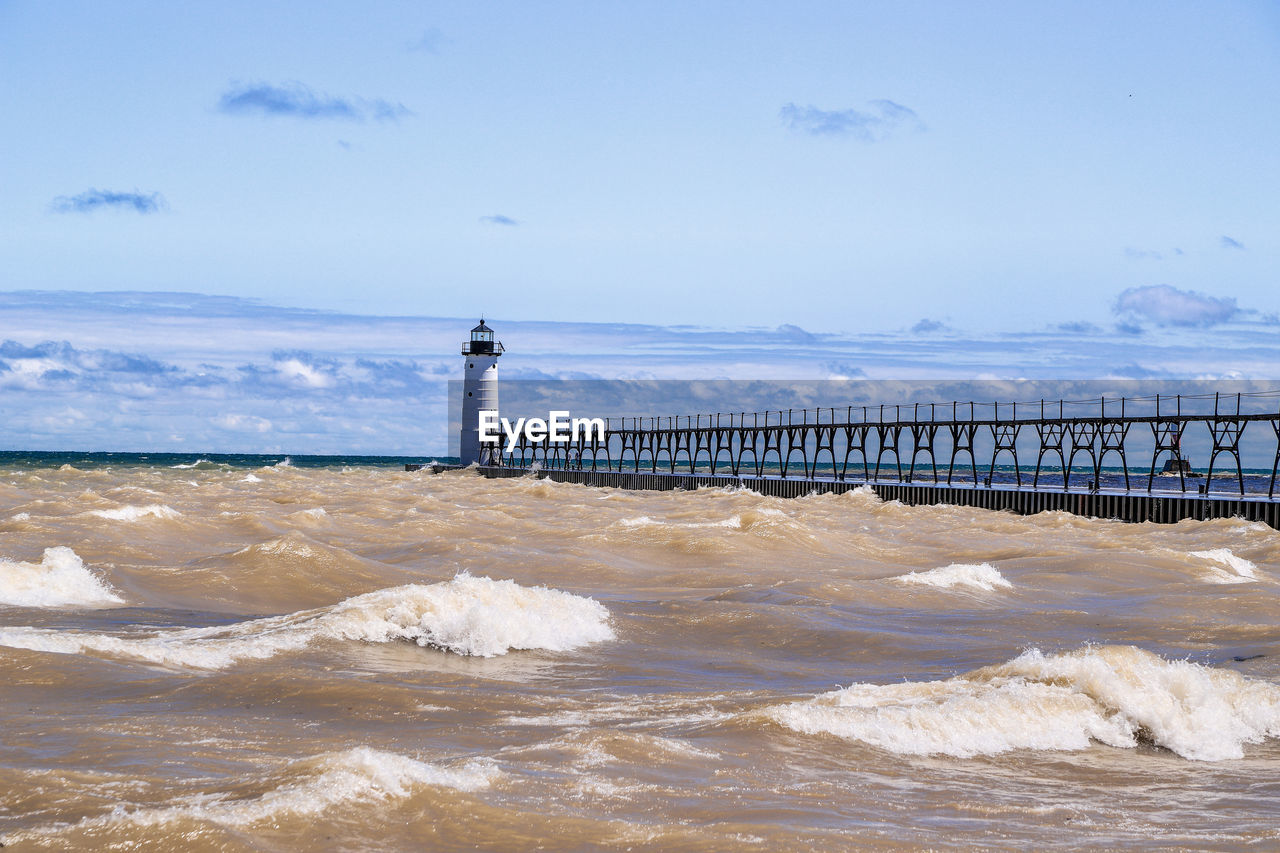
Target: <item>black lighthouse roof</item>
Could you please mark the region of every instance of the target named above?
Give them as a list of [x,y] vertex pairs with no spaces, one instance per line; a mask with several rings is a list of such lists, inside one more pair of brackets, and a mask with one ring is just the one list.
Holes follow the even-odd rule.
[[480,323],[471,330],[470,339],[463,347],[462,355],[501,355],[504,350],[503,345],[495,340],[493,330],[485,324],[482,317]]

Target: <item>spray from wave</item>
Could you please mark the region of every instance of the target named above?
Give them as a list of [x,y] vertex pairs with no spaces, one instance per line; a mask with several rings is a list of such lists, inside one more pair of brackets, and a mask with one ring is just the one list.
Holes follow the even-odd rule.
[[1096,742],[1127,749],[1147,741],[1188,759],[1212,761],[1243,757],[1243,744],[1280,736],[1280,686],[1182,660],[1169,661],[1134,646],[1091,646],[1069,653],[1048,656],[1034,649],[1005,664],[988,667],[942,681],[882,685],[858,684],[810,700],[766,709],[767,718],[806,734],[826,733],[902,754],[940,754],[963,757],[1022,749],[1049,750],[1081,750]]
[[1012,588],[1012,584],[1000,574],[1000,572],[988,563],[980,564],[953,564],[939,568],[922,572],[913,572],[892,578],[896,582],[904,584],[924,585],[947,589],[960,586],[991,592],[998,588]]
[[31,607],[104,606],[123,603],[123,599],[103,580],[85,566],[81,558],[69,547],[59,546],[45,549],[40,563],[35,563],[0,560],[0,604]]
[[242,660],[265,659],[322,640],[380,642],[403,640],[462,655],[490,657],[516,650],[569,651],[590,643],[614,639],[607,609],[595,600],[543,587],[527,588],[510,581],[462,574],[447,582],[389,588],[350,598],[328,607],[223,626],[154,632],[144,636],[62,631],[29,627],[0,628],[0,645],[64,654],[92,652],[134,659],[165,666],[220,670]]

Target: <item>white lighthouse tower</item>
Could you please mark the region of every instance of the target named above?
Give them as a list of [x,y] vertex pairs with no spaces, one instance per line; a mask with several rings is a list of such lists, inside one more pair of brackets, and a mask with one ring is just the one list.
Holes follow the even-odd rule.
[[494,340],[494,331],[487,326],[482,318],[479,324],[471,330],[470,340],[462,346],[462,354],[465,358],[460,445],[460,460],[463,465],[474,463],[491,464],[500,445],[481,444],[479,440],[479,418],[482,411],[497,412],[499,407],[497,360],[504,351],[502,343]]

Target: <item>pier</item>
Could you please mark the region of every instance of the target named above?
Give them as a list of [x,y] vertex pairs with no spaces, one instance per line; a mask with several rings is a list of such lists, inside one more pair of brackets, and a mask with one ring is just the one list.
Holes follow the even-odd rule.
[[489,479],[529,476],[560,482],[638,490],[692,490],[700,488],[741,488],[776,497],[797,498],[814,494],[841,493],[867,487],[884,501],[898,501],[907,505],[960,505],[1027,515],[1048,511],[1063,511],[1082,516],[1132,522],[1174,523],[1186,519],[1203,520],[1238,517],[1280,529],[1280,502],[1261,496],[1216,496],[1114,491],[1070,492],[1022,488],[840,481],[820,479],[655,473],[480,466],[478,472]]
[[[1054,510],[1133,522],[1173,523],[1183,519],[1238,517],[1280,528],[1280,501],[1276,495],[1280,461],[1280,413],[1275,394],[1237,394],[1001,403],[965,402],[822,408],[607,419],[605,434],[567,443],[522,440],[508,452],[495,452],[479,470],[486,477],[538,476],[558,481],[634,489],[746,488],[767,495],[791,497],[868,487],[883,499],[910,504],[952,504],[1029,514]],[[1266,447],[1252,454],[1253,467],[1246,466],[1241,444],[1247,430]],[[1195,444],[1208,460],[1202,474],[1189,466],[1183,449]]]

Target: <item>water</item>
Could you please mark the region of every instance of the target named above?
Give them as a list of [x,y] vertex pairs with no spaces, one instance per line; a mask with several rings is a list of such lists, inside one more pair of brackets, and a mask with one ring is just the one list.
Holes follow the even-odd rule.
[[1276,625],[1280,532],[1236,520],[1134,526],[1051,513],[1026,518],[959,507],[903,507],[862,492],[787,500],[742,491],[628,492],[525,479],[486,480],[467,472],[408,473],[383,460],[158,457],[67,460],[31,455],[0,462],[0,843],[15,849],[556,849],[629,848],[638,850],[1175,847],[1258,850],[1280,845],[1280,629]]

